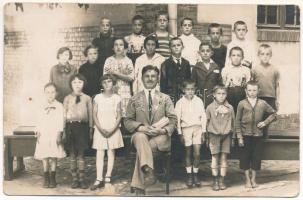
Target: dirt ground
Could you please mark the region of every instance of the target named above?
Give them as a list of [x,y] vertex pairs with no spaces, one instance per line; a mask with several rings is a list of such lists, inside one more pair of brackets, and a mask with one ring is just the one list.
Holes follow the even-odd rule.
[[[202,181],[202,187],[189,189],[186,186],[184,182],[185,173],[182,163],[174,163],[172,169],[172,177],[170,185],[170,192],[169,196],[206,196],[210,197],[217,196],[229,196],[246,197],[250,196],[263,197],[293,197],[299,194],[299,161],[262,161],[262,170],[259,174],[257,179],[260,187],[253,189],[248,189],[244,188],[244,175],[238,167],[239,164],[237,160],[230,160],[228,174],[226,180],[228,187],[226,190],[216,192],[211,190],[212,179],[210,165],[210,161],[202,161],[200,167],[200,177]],[[130,192],[130,184],[133,167],[134,159],[119,157],[116,160],[112,177],[113,183],[100,190],[94,191],[70,188],[71,176],[69,172],[69,166],[68,159],[63,159],[58,162],[57,179],[58,184],[57,188],[51,189],[42,188],[43,177],[42,162],[35,160],[31,157],[25,159],[25,171],[16,174],[12,181],[4,181],[3,186],[3,192],[7,195],[111,195],[134,196]],[[95,158],[88,157],[86,164],[86,179],[89,184],[93,183],[95,179]],[[147,195],[156,196],[165,196],[165,184],[159,181],[154,185],[146,190]]]

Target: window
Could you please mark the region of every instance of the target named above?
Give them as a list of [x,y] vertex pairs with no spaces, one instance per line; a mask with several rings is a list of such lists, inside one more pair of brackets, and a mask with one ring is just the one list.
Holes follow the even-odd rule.
[[273,5],[259,5],[257,9],[257,19],[258,27],[261,28],[275,28],[279,29],[294,28],[299,28],[300,22],[300,11],[298,6],[292,5],[281,5],[277,6]]

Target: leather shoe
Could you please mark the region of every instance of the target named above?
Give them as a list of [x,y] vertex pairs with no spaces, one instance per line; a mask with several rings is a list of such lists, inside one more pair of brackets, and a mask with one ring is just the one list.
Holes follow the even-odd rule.
[[145,196],[145,190],[138,188],[134,188],[135,192],[135,195],[138,196]]
[[154,170],[152,168],[148,167],[146,167],[144,174],[144,185],[146,186],[150,186],[156,183],[156,178],[154,174]]

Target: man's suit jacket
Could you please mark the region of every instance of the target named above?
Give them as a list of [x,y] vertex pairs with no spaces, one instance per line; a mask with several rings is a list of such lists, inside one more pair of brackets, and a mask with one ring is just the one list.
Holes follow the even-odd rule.
[[174,110],[174,106],[169,96],[156,90],[154,97],[152,101],[153,102],[151,119],[149,119],[148,105],[148,101],[146,98],[145,92],[141,91],[131,98],[128,104],[126,116],[124,123],[127,130],[132,133],[135,133],[138,127],[142,125],[150,126],[155,123],[162,119],[164,117],[168,117],[169,121],[168,125],[162,127],[167,130],[167,135],[160,135],[152,138],[155,142],[157,144],[158,150],[163,151],[169,151],[171,146],[171,141],[170,137],[174,131],[176,127],[177,122],[177,118]]

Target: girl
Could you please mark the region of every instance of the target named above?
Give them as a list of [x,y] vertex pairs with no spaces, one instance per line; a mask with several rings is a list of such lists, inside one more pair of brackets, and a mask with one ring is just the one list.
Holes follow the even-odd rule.
[[[39,120],[37,128],[37,142],[34,157],[37,159],[42,160],[43,165],[44,177],[44,182],[43,187],[48,188],[52,188],[56,187],[56,180],[55,178],[56,174],[57,158],[62,158],[66,156],[66,155],[61,144],[61,133],[63,130],[63,107],[61,103],[55,100],[56,94],[56,88],[54,84],[50,83],[45,85],[44,89],[46,100],[44,107],[40,111]],[[51,171],[49,175],[49,165],[51,167]]]
[[93,98],[100,90],[100,86],[99,81],[100,76],[103,72],[103,66],[101,65],[97,62],[98,56],[98,48],[92,45],[90,45],[84,49],[84,54],[87,59],[87,62],[80,66],[79,71],[79,73],[83,75],[86,79],[88,84],[84,87],[83,92]]
[[236,46],[231,49],[229,53],[230,61],[231,61],[231,65],[227,65],[223,68],[222,73],[222,80],[224,85],[228,88],[227,99],[229,103],[233,106],[234,110],[235,114],[237,110],[238,103],[246,97],[245,90],[245,86],[248,81],[250,81],[251,77],[251,73],[249,68],[241,64],[244,57],[244,53],[242,49],[240,47]]
[[170,40],[175,36],[169,34],[168,30],[169,18],[168,13],[163,11],[160,11],[156,16],[156,31],[153,33],[151,35],[157,38],[159,43],[159,48],[155,51],[164,57],[167,58],[170,56],[170,48],[169,44]]
[[[214,191],[222,190],[226,189],[226,184],[225,186],[224,180],[227,170],[227,156],[230,152],[231,138],[231,132],[235,133],[234,130],[235,115],[232,106],[226,101],[227,91],[226,87],[222,85],[216,85],[213,90],[214,101],[208,106],[206,110],[207,122],[207,128],[209,145],[212,157],[212,161],[211,166],[212,170],[212,174],[214,178],[213,187]],[[220,171],[218,170],[220,165]],[[220,179],[219,176],[219,171],[220,173]]]
[[[84,181],[84,169],[85,167],[84,152],[89,146],[89,139],[91,139],[92,133],[93,120],[92,113],[92,101],[90,97],[82,92],[83,87],[86,85],[86,80],[84,76],[80,74],[76,74],[71,77],[70,82],[70,86],[74,92],[65,97],[64,102],[64,107],[65,133],[63,138],[66,138],[66,148],[70,153],[70,164],[72,176],[72,188],[78,188],[78,187],[86,190],[87,186]],[[79,180],[78,178],[77,169],[79,169]]]
[[122,117],[126,117],[126,110],[128,102],[131,97],[131,83],[133,82],[134,78],[134,70],[132,62],[125,54],[128,45],[127,44],[124,39],[118,38],[117,37],[114,41],[114,50],[115,54],[112,56],[106,59],[104,67],[104,74],[109,74],[113,75],[116,80],[116,84],[114,88],[115,93],[117,93],[121,98]]
[[[115,149],[120,148],[124,146],[121,132],[119,128],[120,123],[121,119],[121,99],[119,95],[113,93],[113,88],[115,81],[112,75],[107,74],[102,77],[100,81],[102,86],[104,90],[104,93],[96,95],[94,99],[93,113],[93,117],[95,126],[94,138],[93,143],[93,148],[97,150],[96,159],[96,165],[97,177],[95,183],[91,186],[91,190],[95,190],[98,188],[104,187],[104,183],[111,183],[111,175],[114,163],[115,155]],[[104,155],[107,149],[108,162],[107,167],[107,172],[105,176],[105,180],[103,182],[103,177]]]
[[72,92],[70,87],[69,84],[70,77],[77,73],[77,69],[69,63],[69,60],[71,60],[73,56],[71,50],[67,47],[62,47],[58,50],[57,54],[58,64],[52,67],[50,74],[50,82],[54,84],[56,86],[57,90],[57,95],[56,100],[57,100],[62,103],[66,95],[67,95]]

